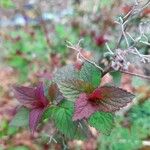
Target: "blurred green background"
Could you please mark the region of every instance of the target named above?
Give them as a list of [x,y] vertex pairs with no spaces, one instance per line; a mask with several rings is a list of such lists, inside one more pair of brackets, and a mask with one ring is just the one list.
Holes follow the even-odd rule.
[[[105,44],[106,40],[108,42],[111,49],[114,49],[120,34],[120,28],[113,22],[120,16],[126,15],[135,1],[129,0],[125,1],[121,0],[42,0],[0,0],[0,150],[42,150],[61,149],[58,141],[57,145],[55,142],[48,143],[50,134],[42,130],[37,133],[36,138],[32,137],[27,129],[21,128],[10,127],[9,122],[15,113],[14,109],[18,106],[18,102],[13,98],[12,87],[13,84],[19,84],[28,85],[36,83],[44,77],[47,78],[58,68],[66,64],[75,63],[76,59],[76,54],[74,51],[67,48],[67,40],[74,44],[75,44],[81,39],[85,39],[81,44],[85,50],[84,55],[88,58],[94,57],[98,64],[104,65],[106,61],[104,57],[107,51]],[[120,74],[119,72],[113,72],[106,81],[112,78],[113,84],[119,86],[136,93],[137,97],[138,103],[129,108],[125,113],[119,112],[115,120],[115,127],[110,136],[106,136],[99,134],[92,128],[93,137],[92,137],[86,141],[68,141],[69,149],[98,150],[150,150],[150,91],[149,80],[148,82],[138,78]],[[137,27],[141,21],[146,21],[150,19],[150,8],[148,7],[143,11],[141,15],[135,17],[132,22],[131,27],[134,36],[136,36]],[[138,45],[138,47],[142,53],[149,54],[150,46],[144,47],[142,45]],[[149,63],[145,70],[149,76]],[[121,42],[121,47],[125,48],[125,42]],[[145,28],[149,28],[149,22]],[[148,38],[150,32],[146,32]]]

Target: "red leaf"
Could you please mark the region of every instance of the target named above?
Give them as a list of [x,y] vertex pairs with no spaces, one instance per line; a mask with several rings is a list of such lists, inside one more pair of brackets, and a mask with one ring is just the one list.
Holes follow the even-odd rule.
[[19,86],[21,87],[17,86],[15,87],[14,88],[14,94],[15,96],[22,105],[28,108],[32,108],[30,109],[34,108],[36,103],[35,88],[29,87]]
[[103,46],[107,41],[104,37],[104,35],[98,35],[100,36],[95,36],[95,38],[94,39],[97,46]]
[[89,95],[89,101],[96,103],[98,106],[99,104],[99,110],[101,111],[108,112],[112,112],[118,110],[123,107],[127,105],[127,104],[131,102],[134,97],[134,95],[126,91],[119,88],[114,87],[110,87],[104,86],[99,88],[98,88],[94,91],[93,92],[93,93]]
[[31,109],[29,117],[29,126],[31,130],[32,134],[33,134],[41,117],[44,110],[48,105],[49,102],[48,101],[44,94],[44,90],[43,83],[39,83],[37,87],[33,88],[29,87],[22,87],[24,86],[18,87],[16,87],[14,88],[15,92],[14,90],[15,95],[19,102],[21,102],[23,106],[27,107],[27,108]]
[[74,121],[79,119],[80,120],[84,118],[86,119],[92,114],[99,109],[99,106],[94,104],[95,103],[91,103],[88,99],[89,98],[87,94],[83,93],[81,94],[80,94],[79,98],[76,100],[75,105],[75,110],[73,118]]
[[35,109],[31,110],[30,114],[29,115],[29,126],[32,134],[34,134],[34,132],[36,129],[38,123],[42,115],[44,109],[38,108],[39,109]]
[[45,107],[48,103],[48,102],[44,94],[44,89],[42,81],[41,84],[40,82],[35,90],[35,94],[38,101],[39,100]]
[[44,88],[42,83],[38,83],[40,84],[35,88],[31,87],[26,87],[22,86],[18,87],[14,87],[14,92],[15,96],[22,105],[30,109],[38,108],[42,108],[47,106],[48,105],[48,101],[44,95]]

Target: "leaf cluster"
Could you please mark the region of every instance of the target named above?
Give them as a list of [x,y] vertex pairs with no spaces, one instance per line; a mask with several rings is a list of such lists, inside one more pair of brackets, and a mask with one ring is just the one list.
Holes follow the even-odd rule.
[[54,123],[58,134],[59,132],[69,139],[83,139],[90,135],[89,126],[96,128],[100,132],[109,135],[111,131],[114,126],[114,112],[122,108],[128,103],[132,101],[134,95],[122,89],[110,86],[100,86],[101,76],[101,71],[90,63],[85,62],[80,69],[76,68],[75,65],[68,65],[58,70],[55,74],[50,84],[39,84],[36,88],[26,87],[15,87],[15,95],[19,102],[23,105],[14,118],[10,124],[16,126],[21,126],[29,124],[29,126],[32,132],[37,129],[37,125],[43,121],[49,121]]

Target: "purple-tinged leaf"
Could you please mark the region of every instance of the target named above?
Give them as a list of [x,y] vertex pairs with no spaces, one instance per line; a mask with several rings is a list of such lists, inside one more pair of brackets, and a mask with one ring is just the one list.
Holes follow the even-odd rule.
[[58,86],[61,92],[63,93],[64,97],[65,97],[70,101],[74,101],[78,98],[81,93],[91,93],[94,89],[94,87],[92,85],[81,80],[73,79],[69,80],[65,80],[61,82],[58,83]]
[[16,98],[22,103],[22,105],[30,109],[29,120],[29,126],[31,130],[32,134],[33,134],[42,115],[43,111],[47,108],[48,104],[49,104],[47,99],[44,94],[44,90],[43,83],[39,83],[39,85],[38,86],[34,88],[26,87],[15,87],[15,92],[14,90]]
[[34,134],[34,130],[35,131],[40,120],[43,113],[43,110],[45,109],[38,108],[36,109],[31,110],[30,114],[29,115],[29,126],[32,134]]
[[129,103],[131,102],[134,97],[134,95],[122,89],[114,87],[103,86],[103,87],[98,88],[93,91],[92,94],[89,95],[89,100],[92,102],[97,103],[95,104],[99,105],[99,110],[101,111],[108,112],[112,112],[116,111],[125,106]]
[[81,93],[83,94],[80,94],[79,98],[76,100],[75,105],[75,110],[73,118],[74,122],[76,120],[80,120],[84,118],[87,119],[89,117],[100,108],[99,107],[97,104],[91,103],[88,99],[88,95],[85,93]]
[[38,100],[42,103],[40,104],[44,104],[42,105],[45,106],[48,104],[48,100],[46,98],[44,94],[44,87],[42,82],[40,82],[35,90],[35,94],[37,99]]
[[31,109],[36,107],[36,99],[35,92],[35,88],[29,87],[19,86],[21,87],[17,86],[15,87],[14,88],[14,95],[22,105],[26,107]]
[[30,109],[39,108],[43,108],[47,106],[48,105],[48,101],[46,97],[44,95],[44,88],[42,83],[38,83],[40,84],[35,88],[31,87],[24,87],[22,86],[18,87],[14,87],[14,92],[15,96],[22,105]]

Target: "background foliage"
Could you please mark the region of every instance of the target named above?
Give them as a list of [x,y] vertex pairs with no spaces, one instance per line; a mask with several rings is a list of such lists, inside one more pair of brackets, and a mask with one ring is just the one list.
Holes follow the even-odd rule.
[[[109,47],[113,49],[115,47],[120,31],[114,22],[119,16],[122,16],[127,13],[134,1],[130,0],[126,1],[116,0],[86,1],[78,0],[66,1],[68,0],[50,2],[46,0],[42,1],[38,0],[34,2],[29,1],[5,0],[1,0],[0,4],[0,88],[0,150],[6,149],[11,150],[57,149],[61,149],[67,146],[71,149],[83,149],[118,150],[122,149],[125,150],[149,149],[150,147],[145,145],[145,141],[149,142],[150,138],[150,98],[150,92],[149,81],[146,81],[140,78],[123,75],[118,72],[112,73],[110,77],[106,78],[106,82],[112,79],[112,81],[108,84],[116,85],[136,93],[137,104],[133,105],[126,113],[119,112],[115,120],[115,127],[109,136],[98,134],[92,127],[91,130],[93,135],[86,141],[69,141],[61,137],[54,139],[49,136],[52,134],[54,125],[50,124],[46,125],[47,120],[45,120],[45,127],[39,126],[39,129],[34,138],[30,135],[28,128],[21,126],[26,125],[26,121],[21,118],[19,122],[14,122],[21,128],[9,126],[11,118],[15,115],[16,111],[15,107],[18,107],[18,102],[14,99],[12,89],[12,84],[21,84],[26,85],[35,84],[44,77],[49,78],[55,70],[65,65],[66,64],[75,63],[76,59],[76,53],[67,48],[66,40],[76,44],[82,37],[84,40],[81,47],[85,48],[84,55],[88,58],[93,58],[99,65],[104,65],[106,61],[102,59],[106,54],[107,50],[104,44],[106,39],[109,43]],[[133,36],[137,37],[137,30],[138,26],[141,21],[146,22],[150,16],[149,6],[148,9],[144,10],[141,14],[134,19],[131,25],[131,31],[133,32]],[[72,112],[72,105],[70,101],[70,108],[68,109],[63,108],[59,110],[55,107],[52,114],[55,119],[55,115],[64,115],[64,122],[71,119],[65,114]],[[69,130],[75,130],[76,127],[72,124],[60,126],[58,116],[58,120],[55,120],[55,125],[61,130],[67,134],[69,134]],[[97,84],[100,79],[96,77],[96,70],[91,70],[91,76],[94,86],[98,86]],[[138,45],[139,50],[144,54],[149,54],[149,46]],[[140,69],[149,75],[149,64],[146,66],[140,66]],[[88,80],[84,73],[80,75],[83,80]],[[148,30],[149,24],[145,24],[145,30]],[[126,47],[123,41],[121,44],[122,48]],[[149,32],[145,32],[149,39]],[[134,63],[138,63],[139,61],[134,59]],[[70,134],[70,137],[79,135]],[[21,112],[27,114],[26,110]],[[61,105],[65,106],[65,102]]]

